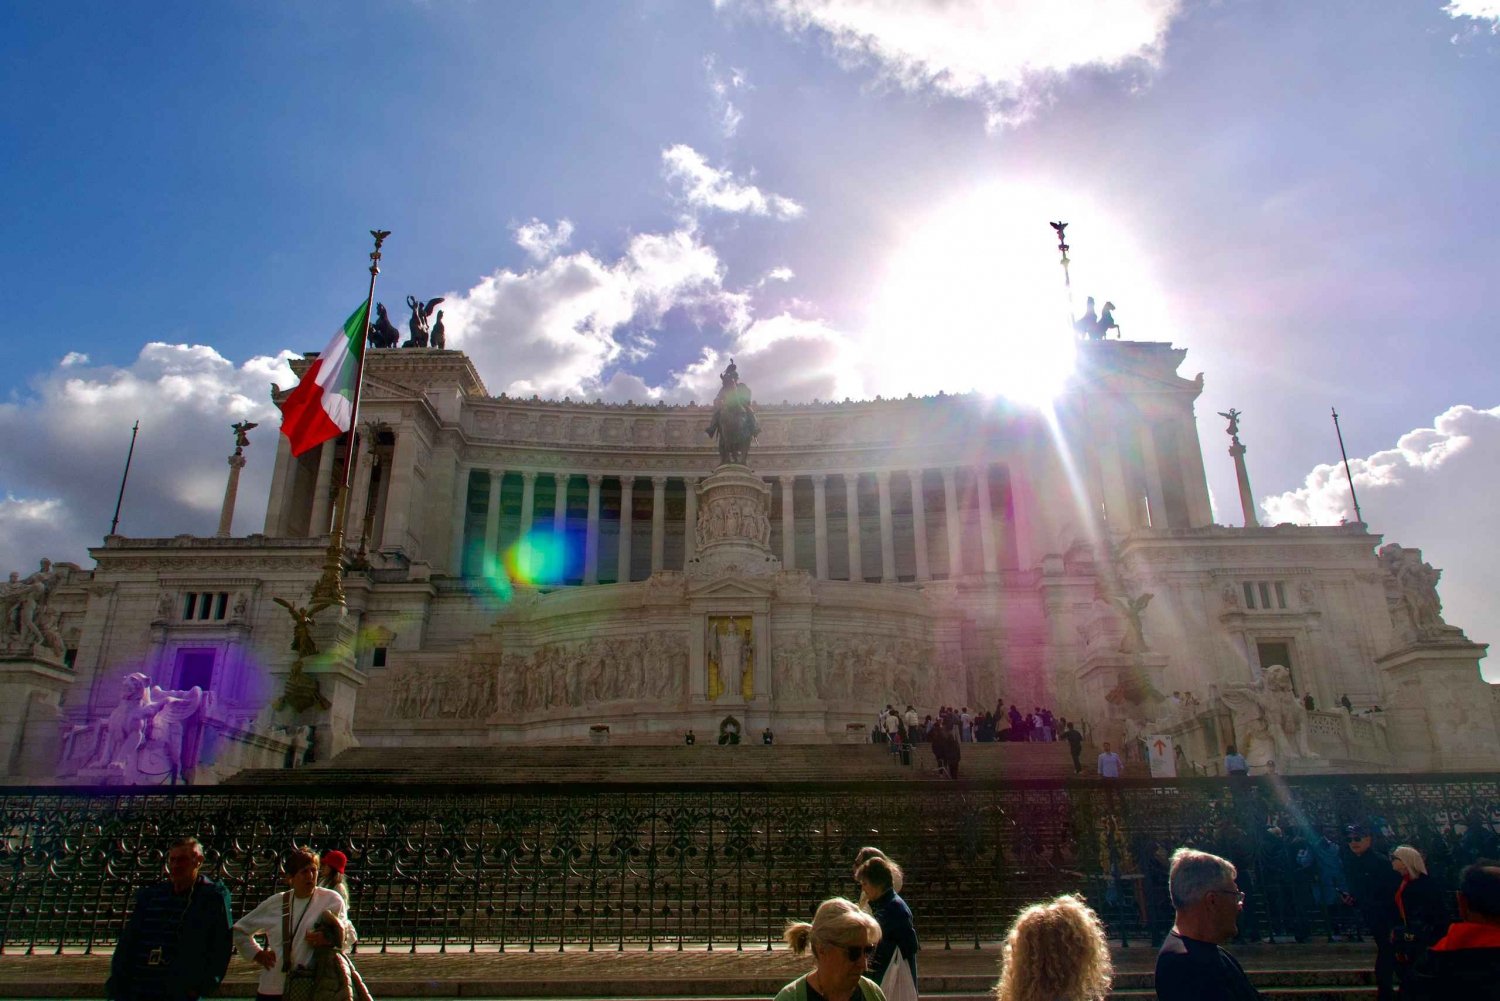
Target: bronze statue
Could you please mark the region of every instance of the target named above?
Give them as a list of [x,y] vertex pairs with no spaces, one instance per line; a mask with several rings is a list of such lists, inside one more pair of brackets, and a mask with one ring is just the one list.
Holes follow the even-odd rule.
[[243,421],[231,425],[231,429],[236,433],[235,444],[236,454],[240,454],[241,449],[249,446],[248,436],[248,431],[258,427],[258,423]]
[[297,653],[299,662],[304,658],[315,655],[319,652],[316,643],[311,634],[311,630],[315,624],[315,615],[334,604],[327,601],[320,601],[309,607],[299,608],[282,598],[274,596],[273,601],[286,609],[294,621],[294,632],[291,649]]
[[371,347],[379,349],[388,349],[397,347],[400,341],[399,331],[390,321],[386,308],[382,303],[376,303],[377,318],[371,325],[369,335],[369,343]]
[[1226,418],[1229,422],[1226,432],[1229,436],[1237,441],[1237,437],[1239,428],[1239,418],[1242,412],[1232,408],[1226,412],[1218,412],[1218,415]]
[[1095,314],[1095,300],[1092,296],[1087,298],[1087,307],[1085,313],[1074,321],[1075,329],[1080,336],[1086,339],[1105,339],[1109,331],[1121,329],[1113,316],[1113,311],[1116,307],[1113,302],[1106,302],[1101,313]]
[[1144,637],[1142,616],[1145,609],[1154,597],[1153,593],[1148,592],[1134,598],[1120,595],[1112,596],[1111,600],[1121,614],[1126,628],[1119,648],[1121,653],[1139,653],[1149,650]]
[[410,338],[402,347],[427,347],[429,343],[429,322],[437,305],[444,301],[443,296],[424,302],[408,294],[406,301],[412,312],[409,321]]
[[446,345],[445,328],[443,321],[443,310],[438,310],[436,314],[436,321],[431,330],[430,339],[430,347],[437,349],[445,349]]
[[721,464],[746,464],[750,445],[760,430],[752,405],[750,387],[739,382],[737,368],[732,358],[728,367],[721,375],[721,388],[714,402],[714,417],[705,432],[712,438],[717,438]]

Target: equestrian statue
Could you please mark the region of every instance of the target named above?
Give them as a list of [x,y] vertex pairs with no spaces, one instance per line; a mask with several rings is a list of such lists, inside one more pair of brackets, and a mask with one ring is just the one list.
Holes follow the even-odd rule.
[[728,367],[721,375],[721,388],[714,401],[714,415],[705,432],[712,438],[716,437],[721,464],[747,464],[750,444],[760,431],[752,405],[750,388],[739,381],[736,366],[732,358]]

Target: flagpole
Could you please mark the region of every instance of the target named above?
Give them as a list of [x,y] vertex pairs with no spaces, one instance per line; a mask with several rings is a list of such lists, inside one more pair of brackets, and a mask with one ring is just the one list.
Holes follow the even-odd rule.
[[355,446],[365,353],[367,349],[374,290],[380,262],[382,245],[390,231],[371,230],[375,243],[370,258],[370,278],[366,307],[366,319],[356,354],[350,425],[345,435],[346,443],[343,473],[335,500],[334,519],[322,574],[313,591],[313,601],[327,601],[342,607],[346,604],[342,583],[342,550],[353,471],[357,457]]
[[1335,408],[1331,408],[1332,412],[1332,419],[1335,426],[1346,476],[1350,491],[1357,522],[1363,525],[1363,520],[1354,486],[1339,422],[1339,416]]
[[119,522],[123,498],[133,457],[133,451],[139,428],[139,422],[137,418],[132,429],[132,437],[127,455],[127,458],[117,499],[117,503],[111,525],[109,535],[114,536]]

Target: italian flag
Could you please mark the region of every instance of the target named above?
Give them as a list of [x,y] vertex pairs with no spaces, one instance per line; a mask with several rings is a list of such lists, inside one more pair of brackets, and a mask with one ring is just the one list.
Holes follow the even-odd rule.
[[305,373],[298,384],[281,404],[283,418],[281,430],[289,438],[292,455],[298,456],[350,429],[353,419],[355,382],[366,339],[368,318],[368,302],[363,302],[352,314]]

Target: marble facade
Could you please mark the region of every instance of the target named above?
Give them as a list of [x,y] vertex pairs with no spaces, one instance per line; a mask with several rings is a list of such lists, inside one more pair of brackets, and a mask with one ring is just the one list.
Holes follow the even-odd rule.
[[[1433,572],[1416,550],[1385,546],[1363,526],[1229,528],[1212,523],[1194,407],[1203,381],[1177,375],[1186,352],[1158,342],[1084,341],[1075,386],[1056,405],[1056,425],[1001,401],[955,396],[801,405],[756,403],[762,430],[746,466],[717,466],[703,406],[593,404],[491,397],[464,353],[427,348],[369,354],[349,517],[348,612],[319,618],[319,657],[307,663],[331,705],[294,712],[269,708],[292,664],[291,623],[271,598],[305,604],[320,567],[345,449],[335,441],[295,459],[279,437],[263,531],[244,537],[109,538],[91,553],[97,566],[50,579],[44,617],[64,654],[16,644],[0,660],[0,679],[15,697],[0,724],[11,780],[54,778],[66,735],[84,732],[115,710],[123,680],[136,672],[165,692],[203,691],[201,783],[246,766],[326,758],[353,744],[398,747],[584,741],[607,725],[612,740],[674,741],[686,727],[710,735],[731,715],[751,735],[770,725],[780,741],[839,741],[886,703],[1050,706],[1106,739],[1169,731],[1201,761],[1260,720],[1235,693],[1264,690],[1266,670],[1279,663],[1297,700],[1311,694],[1316,709],[1299,715],[1282,770],[1464,769],[1500,766],[1497,701],[1477,670],[1486,649],[1442,621]],[[1146,595],[1136,642],[1117,598]],[[1383,706],[1377,719],[1334,708],[1345,693],[1358,707]],[[1173,690],[1197,696],[1191,711],[1166,700]]]

